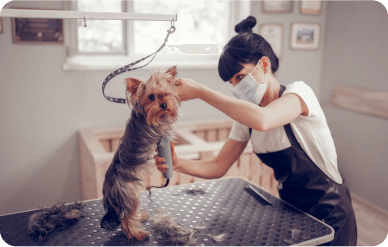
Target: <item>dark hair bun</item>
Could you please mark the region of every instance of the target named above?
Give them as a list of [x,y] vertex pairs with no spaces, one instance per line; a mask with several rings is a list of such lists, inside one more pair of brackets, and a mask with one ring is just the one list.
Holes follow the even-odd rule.
[[235,32],[239,34],[242,33],[249,32],[247,33],[252,33],[252,29],[256,24],[257,23],[256,18],[252,16],[248,16],[247,18],[243,20],[235,26]]

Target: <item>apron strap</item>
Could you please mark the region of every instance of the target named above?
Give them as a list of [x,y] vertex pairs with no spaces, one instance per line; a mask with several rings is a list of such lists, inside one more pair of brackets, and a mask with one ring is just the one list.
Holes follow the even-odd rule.
[[[286,87],[280,84],[279,97],[280,98],[285,90],[286,88]],[[249,134],[251,137],[252,129],[252,128],[249,128]]]

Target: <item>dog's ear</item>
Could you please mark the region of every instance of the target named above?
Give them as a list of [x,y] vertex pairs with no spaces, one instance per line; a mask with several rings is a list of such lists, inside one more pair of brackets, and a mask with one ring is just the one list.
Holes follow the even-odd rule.
[[138,88],[141,83],[145,83],[141,80],[136,78],[126,78],[125,81],[126,79],[127,87],[127,91],[132,94],[136,94]]
[[172,66],[174,67],[170,67],[166,72],[166,73],[171,75],[171,76],[175,78],[177,74],[177,66]]

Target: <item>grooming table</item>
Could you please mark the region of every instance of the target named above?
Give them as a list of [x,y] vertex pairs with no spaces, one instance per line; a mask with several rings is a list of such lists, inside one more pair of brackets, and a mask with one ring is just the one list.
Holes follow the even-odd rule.
[[[195,236],[199,245],[231,245],[235,246],[264,245],[274,246],[299,245],[317,245],[331,241],[334,236],[334,230],[328,225],[299,210],[259,188],[253,185],[255,189],[265,197],[270,203],[245,188],[252,184],[247,180],[239,178],[227,178],[152,190],[151,196],[147,191],[141,193],[141,208],[146,209],[150,218],[144,222],[144,228],[151,232],[150,237],[144,241],[128,240],[120,230],[108,231],[100,227],[100,220],[105,213],[100,199],[83,202],[84,206],[85,216],[71,226],[61,230],[56,230],[49,234],[46,242],[41,243],[31,237],[27,231],[29,216],[38,210],[0,216],[0,230],[1,236],[6,243],[15,246],[43,245],[58,246],[80,245],[85,246],[116,245],[139,245],[154,246],[158,244],[151,227],[153,215],[156,209],[161,209],[171,215],[180,224],[190,227],[206,224],[206,229],[197,231]],[[216,235],[227,232],[228,236],[224,241],[216,242],[205,234]],[[202,194],[197,190],[203,190]]]

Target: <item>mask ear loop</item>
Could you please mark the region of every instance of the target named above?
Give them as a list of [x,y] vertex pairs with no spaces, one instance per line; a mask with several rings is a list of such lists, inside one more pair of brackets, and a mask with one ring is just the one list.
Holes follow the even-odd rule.
[[[265,73],[265,80],[263,85],[266,85],[267,78],[267,74],[269,73]],[[259,64],[260,63],[260,59],[257,64],[253,70],[252,69],[251,75],[253,72]],[[264,73],[264,68],[263,71]]]
[[265,81],[263,85],[266,85],[267,78],[267,74],[269,73],[265,73]]

